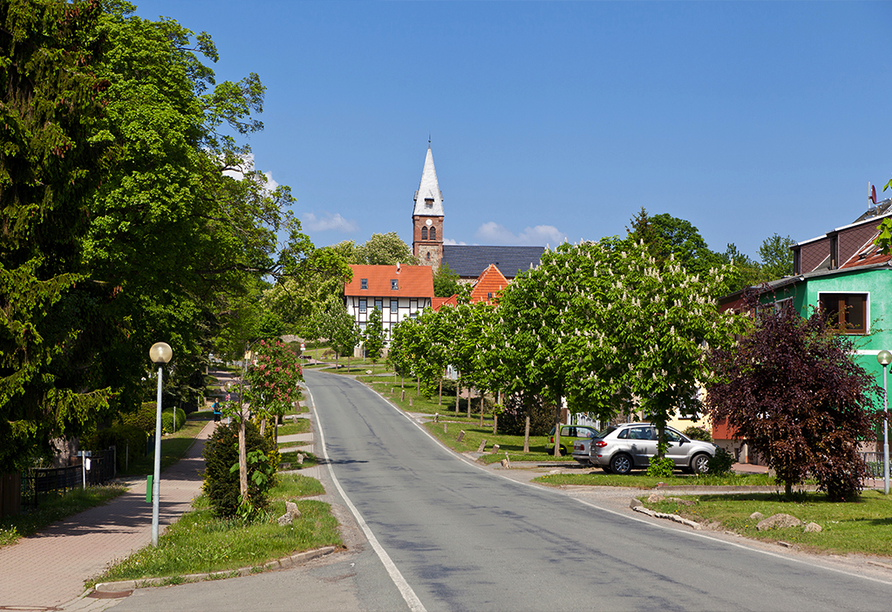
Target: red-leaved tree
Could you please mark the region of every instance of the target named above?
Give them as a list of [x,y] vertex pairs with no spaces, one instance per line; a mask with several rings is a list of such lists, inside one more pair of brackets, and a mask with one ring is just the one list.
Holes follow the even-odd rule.
[[800,484],[810,473],[818,480],[820,488],[834,501],[850,500],[860,492],[867,468],[858,451],[858,442],[872,436],[873,401],[878,389],[872,376],[854,362],[850,339],[826,326],[826,313],[818,311],[806,320],[790,307],[761,309],[756,316],[754,328],[734,348],[713,350],[708,360],[716,378],[709,387],[705,407],[713,422],[727,421],[730,428],[766,460],[790,497],[793,484]]

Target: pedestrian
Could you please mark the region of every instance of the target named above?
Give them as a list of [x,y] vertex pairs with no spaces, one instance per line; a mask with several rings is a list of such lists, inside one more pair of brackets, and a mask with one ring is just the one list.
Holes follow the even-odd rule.
[[221,418],[221,412],[219,400],[215,400],[213,404],[213,413],[215,422],[219,422]]

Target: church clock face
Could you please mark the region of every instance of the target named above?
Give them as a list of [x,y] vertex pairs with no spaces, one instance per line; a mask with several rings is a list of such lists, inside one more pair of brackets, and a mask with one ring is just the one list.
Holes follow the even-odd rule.
[[433,222],[432,221],[431,219],[427,219],[426,221],[426,225],[429,226],[431,226]]

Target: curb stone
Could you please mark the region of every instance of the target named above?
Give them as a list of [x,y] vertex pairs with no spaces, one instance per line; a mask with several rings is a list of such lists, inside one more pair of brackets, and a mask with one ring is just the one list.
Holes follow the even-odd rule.
[[698,523],[674,514],[658,512],[648,509],[636,498],[632,498],[630,502],[630,508],[634,511],[656,518],[667,519],[687,526],[700,531],[703,527]]
[[97,584],[91,591],[102,593],[123,593],[141,588],[162,586],[172,584],[175,579],[177,584],[246,576],[269,570],[289,568],[332,553],[336,551],[336,547],[329,546],[321,548],[302,552],[257,566],[253,566],[230,570],[222,570],[214,572],[193,574],[171,577],[160,577],[102,583]]

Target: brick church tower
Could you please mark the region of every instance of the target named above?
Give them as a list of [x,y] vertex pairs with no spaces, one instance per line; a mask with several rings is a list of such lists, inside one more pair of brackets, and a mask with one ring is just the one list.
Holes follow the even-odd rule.
[[436,270],[441,262],[443,254],[443,196],[439,188],[429,141],[429,147],[427,152],[419,188],[415,193],[413,216],[413,253],[421,265],[430,265]]

